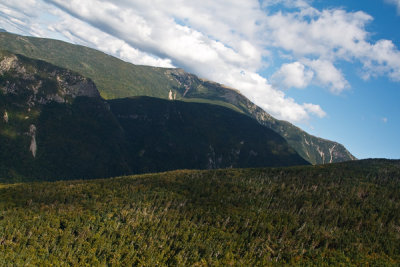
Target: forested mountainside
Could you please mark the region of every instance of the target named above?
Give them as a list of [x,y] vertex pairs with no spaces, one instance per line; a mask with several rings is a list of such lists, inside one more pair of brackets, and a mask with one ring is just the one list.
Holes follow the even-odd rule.
[[256,120],[227,108],[215,105],[164,100],[155,98],[141,97],[126,99],[117,99],[107,102],[102,98],[93,82],[77,73],[40,61],[7,52],[0,52],[0,111],[2,115],[0,122],[0,181],[9,181],[43,179],[65,179],[110,177],[126,174],[161,171],[186,168],[205,169],[236,167],[249,167],[303,165],[308,163],[293,150],[282,137],[270,129],[259,124]]
[[253,119],[224,107],[201,103],[189,103],[178,101],[170,101],[156,98],[144,97],[108,100],[112,112],[116,117],[124,132],[130,156],[128,162],[135,173],[149,172],[180,169],[205,169],[274,166],[307,165],[309,164],[292,149],[282,137],[270,129],[259,124]]
[[242,95],[236,90],[228,88],[220,84],[201,79],[180,69],[168,69],[134,65],[105,54],[96,50],[55,40],[21,36],[8,33],[0,33],[0,47],[9,51],[49,62],[55,65],[75,71],[86,77],[91,78],[97,86],[102,96],[106,99],[111,99],[135,96],[148,96],[166,99],[170,98],[194,102],[204,102],[221,105],[244,113],[258,120],[260,124],[264,125],[272,129],[286,139],[289,144],[307,161],[316,164],[354,160],[355,158],[345,147],[338,143],[313,136],[305,132],[288,122],[275,119]]

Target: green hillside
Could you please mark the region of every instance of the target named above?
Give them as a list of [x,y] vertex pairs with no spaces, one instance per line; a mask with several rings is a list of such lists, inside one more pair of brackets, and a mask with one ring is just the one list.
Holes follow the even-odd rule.
[[127,174],[162,171],[186,168],[195,169],[213,169],[218,168],[305,165],[309,164],[294,151],[281,136],[249,117],[224,107],[201,103],[190,103],[146,97],[139,97],[128,99],[117,99],[106,102],[100,95],[92,81],[76,73],[39,60],[34,60],[23,56],[0,51],[0,141],[0,181],[102,178]]
[[305,266],[400,266],[400,161],[368,160],[319,166],[257,169],[196,171],[177,171],[100,180],[55,182],[0,185],[0,265],[62,265],[185,266],[281,266],[285,264]]
[[288,122],[277,120],[251,102],[237,91],[216,83],[201,79],[180,69],[167,69],[144,66],[139,66],[128,63],[90,48],[74,45],[56,40],[27,37],[6,33],[0,33],[0,47],[9,51],[49,62],[55,65],[75,71],[93,80],[104,98],[111,99],[135,96],[149,96],[167,99],[171,90],[173,98],[176,93],[176,99],[194,102],[204,102],[221,105],[234,109],[257,119],[259,123],[272,129],[286,139],[289,144],[306,160],[314,164],[345,161],[356,159],[340,144],[310,135]]
[[126,97],[136,95],[144,95],[167,98],[168,94],[167,88],[171,87],[164,75],[164,69],[144,66],[136,67],[133,65],[93,49],[87,47],[74,45],[64,42],[50,39],[45,39],[21,36],[8,33],[0,33],[0,48],[14,53],[21,54],[31,58],[40,59],[61,67],[72,70],[92,79],[95,83],[104,98],[109,99]]

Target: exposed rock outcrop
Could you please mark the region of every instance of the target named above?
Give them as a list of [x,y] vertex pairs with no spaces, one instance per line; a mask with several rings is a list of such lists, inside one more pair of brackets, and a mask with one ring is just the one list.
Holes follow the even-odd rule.
[[31,141],[30,145],[29,150],[34,158],[36,157],[37,148],[36,137],[36,126],[32,124],[29,129],[29,134],[27,135],[31,136]]
[[[46,104],[53,101],[60,103],[67,103],[80,96],[95,97],[101,97],[95,85],[91,80],[69,70],[56,67],[43,61],[33,60],[26,57],[5,52],[0,52],[0,76],[7,75],[8,79],[0,86],[0,90],[5,94],[20,95],[24,95],[26,99],[26,104],[30,107],[40,104]],[[27,88],[30,94],[25,93]]]
[[[5,133],[14,138],[19,136],[25,138],[29,138],[29,151],[35,159],[38,151],[37,137],[37,126],[39,122],[37,120],[44,106],[50,102],[65,103],[71,103],[78,97],[86,96],[84,97],[96,98],[99,102],[104,103],[95,85],[91,80],[72,71],[61,68],[39,60],[35,60],[19,55],[0,50],[0,96],[4,98],[3,102],[8,104],[0,107],[4,112],[2,119],[5,123],[9,123],[8,106],[19,112],[13,112],[16,122],[15,124],[9,126]],[[24,139],[20,139],[20,142]]]

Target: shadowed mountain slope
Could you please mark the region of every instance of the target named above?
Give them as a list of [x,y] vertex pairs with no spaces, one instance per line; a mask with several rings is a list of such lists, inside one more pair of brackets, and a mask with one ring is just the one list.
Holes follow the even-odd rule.
[[135,151],[136,155],[130,154],[130,164],[135,172],[146,172],[188,168],[214,169],[220,168],[302,165],[309,164],[303,159],[290,147],[284,139],[272,130],[257,123],[254,119],[221,106],[206,104],[164,100],[156,98],[142,97],[119,99],[108,101],[112,112],[117,118],[124,131],[130,151]]
[[215,168],[301,165],[309,164],[293,150],[281,136],[249,117],[227,108],[215,105],[164,100],[155,98],[143,97],[128,99],[116,99],[108,102],[101,98],[93,81],[76,73],[47,63],[6,52],[0,52],[0,112],[2,116],[0,123],[0,179],[12,181],[28,179],[64,179],[110,177],[125,174],[160,171],[184,168],[211,169]]
[[139,66],[128,63],[93,49],[55,40],[21,36],[8,33],[0,33],[0,47],[16,53],[38,59],[44,60],[61,67],[70,69],[92,79],[96,84],[102,96],[107,99],[121,98],[135,96],[148,96],[168,99],[170,90],[172,97],[181,100],[193,102],[203,102],[221,105],[236,110],[256,119],[259,123],[272,129],[286,139],[289,144],[305,159],[314,164],[354,160],[355,158],[345,147],[338,143],[316,137],[305,132],[290,123],[276,119],[254,104],[236,90],[228,88],[220,84],[201,79],[180,69],[168,69],[145,66]]

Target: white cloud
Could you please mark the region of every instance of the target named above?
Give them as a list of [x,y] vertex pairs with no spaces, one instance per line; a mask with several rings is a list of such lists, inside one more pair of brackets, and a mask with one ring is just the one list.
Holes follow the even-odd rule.
[[396,5],[397,7],[397,11],[399,15],[400,13],[400,0],[385,0],[385,2]]
[[63,21],[56,23],[49,28],[50,30],[59,32],[66,36],[70,41],[98,49],[127,61],[140,65],[148,65],[160,67],[174,67],[169,58],[163,59],[141,51],[131,46],[123,40],[114,37],[96,28],[92,27],[84,22],[59,11],[59,17],[63,17]]
[[324,86],[329,87],[331,92],[335,94],[339,94],[345,89],[349,87],[347,80],[343,76],[340,70],[337,69],[330,61],[317,59],[318,60],[304,60],[306,65],[315,71],[316,75],[316,81],[320,83]]
[[306,103],[303,105],[307,111],[316,115],[321,118],[325,117],[326,116],[326,112],[322,110],[320,106],[318,105],[307,103]]
[[260,2],[262,2],[262,7],[265,8],[272,6],[279,5],[283,5],[287,7],[294,8],[305,8],[309,7],[309,4],[310,0],[265,0]]
[[364,42],[368,35],[364,28],[365,24],[371,21],[372,17],[362,12],[349,13],[343,10],[327,10],[319,11],[310,7],[297,12],[285,13],[277,12],[266,19],[267,28],[271,36],[268,41],[274,46],[284,49],[291,52],[296,55],[304,56],[305,55],[322,56],[327,58],[338,57],[346,58],[354,56],[355,52],[366,43],[359,44],[359,42]]
[[[173,66],[181,67],[202,77],[219,82],[238,89],[250,99],[276,117],[294,122],[304,121],[313,116],[324,117],[325,113],[319,105],[308,103],[302,104],[287,96],[279,88],[306,88],[310,83],[329,88],[331,92],[338,94],[350,86],[338,64],[343,61],[361,63],[364,77],[387,76],[394,81],[400,81],[400,51],[390,40],[369,41],[370,35],[365,29],[366,25],[372,21],[372,17],[363,12],[347,12],[341,9],[330,9],[320,10],[313,8],[308,0],[266,0],[262,1],[218,0],[189,1],[175,0],[166,1],[150,0],[146,1],[134,0],[73,0],[69,1],[57,0],[0,0],[0,26],[14,32],[46,37],[57,36],[62,39],[93,47],[133,63],[169,67]],[[279,70],[271,77],[272,84],[257,72],[274,62],[272,51],[277,51],[290,60],[279,66],[272,66]],[[277,12],[273,5],[283,5],[289,8]]]
[[382,120],[383,123],[387,123],[388,121],[389,120],[385,117],[383,117]]
[[399,51],[395,46],[392,41],[386,40],[380,40],[372,46],[369,50],[370,53],[373,54],[373,57],[367,58],[365,59],[364,67],[370,74],[375,75],[382,75],[386,73],[395,81],[400,81],[400,55]]
[[[67,27],[72,24],[71,18],[63,18],[67,21],[64,25],[60,25],[56,30],[68,29],[71,39],[82,42],[83,36],[97,36],[85,40],[103,50],[110,46],[105,40],[104,34],[89,34],[87,29],[89,25],[97,31],[102,31],[118,40],[122,40],[132,47],[139,48],[143,53],[155,55],[159,58],[165,57],[171,59],[170,63],[195,73],[202,77],[219,82],[238,89],[253,101],[275,116],[294,122],[305,120],[309,118],[309,111],[302,105],[287,97],[281,92],[270,85],[267,80],[255,72],[263,65],[261,60],[266,51],[257,44],[256,34],[258,25],[254,21],[257,17],[261,18],[262,12],[256,9],[255,1],[249,1],[245,3],[241,1],[228,3],[210,1],[189,5],[185,5],[178,1],[171,1],[164,5],[159,3],[157,10],[146,6],[150,3],[136,2],[123,2],[121,7],[112,4],[102,5],[96,1],[78,1],[64,2],[56,0],[47,0],[61,7],[76,20],[81,20],[87,22],[86,26],[74,22],[75,27]],[[223,6],[230,8],[231,12],[220,8]],[[91,9],[90,6],[100,6],[96,9]],[[95,39],[99,37],[103,46]],[[186,21],[184,25],[176,21]],[[217,12],[218,21],[214,19]],[[88,32],[82,34],[83,29]],[[242,19],[236,20],[239,15]]]
[[[148,53],[154,54],[160,57],[168,57],[181,66],[193,70],[193,65],[200,64],[216,60],[223,60],[227,63],[254,71],[261,66],[261,51],[247,40],[238,36],[248,32],[253,32],[252,27],[243,23],[239,23],[237,19],[230,18],[231,12],[228,17],[218,6],[219,2],[205,1],[200,4],[184,4],[177,0],[161,3],[154,1],[143,1],[121,2],[126,6],[117,6],[106,1],[71,1],[47,0],[56,4],[72,15],[109,34],[128,43],[132,46]],[[230,2],[226,6],[233,12],[243,12],[242,18],[248,9],[248,4],[235,5]],[[215,20],[212,16],[217,10],[220,14],[221,20]],[[186,25],[180,25],[177,20],[186,21]],[[235,34],[231,33],[232,28],[239,32]],[[199,16],[204,23],[200,26]],[[219,35],[212,39],[210,35]],[[234,27],[228,23],[235,23]],[[99,7],[93,10],[92,6]],[[254,3],[254,1],[247,2]]]
[[308,120],[310,117],[310,113],[321,117],[325,114],[319,105],[307,104],[299,104],[294,101],[294,99],[286,97],[284,93],[276,89],[268,83],[268,81],[257,73],[242,73],[239,68],[235,70],[229,70],[225,73],[219,75],[223,75],[227,85],[233,87],[233,85],[240,89],[243,94],[248,96],[250,100],[265,110],[269,111],[273,116],[294,122],[302,122]]
[[[349,12],[339,9],[329,9],[321,11],[315,9],[311,7],[305,7],[296,12],[278,12],[266,18],[267,32],[270,37],[267,41],[270,45],[284,50],[291,53],[297,59],[307,58],[309,60],[316,59],[324,62],[328,62],[332,65],[339,60],[351,62],[357,61],[362,64],[366,77],[380,75],[386,75],[396,81],[400,81],[400,52],[390,40],[379,40],[374,43],[369,41],[370,34],[365,29],[366,25],[374,18],[363,12]],[[334,92],[339,92],[343,89],[339,88],[331,90]],[[346,82],[343,81],[341,86],[345,86]]]
[[303,64],[299,62],[294,62],[287,64],[283,64],[279,70],[272,76],[273,81],[276,86],[282,86],[286,88],[290,88],[292,87],[299,88],[303,88],[307,87],[313,78],[314,74],[313,72],[305,68]]
[[25,11],[29,11],[29,8],[32,8],[32,16],[38,17],[38,13],[34,12],[33,6],[35,1],[27,1],[24,3],[19,2],[13,3],[7,0],[0,2],[0,22],[3,28],[6,28],[17,33],[24,33],[28,32],[30,34],[35,35],[34,30],[30,28],[29,18],[27,18]]

